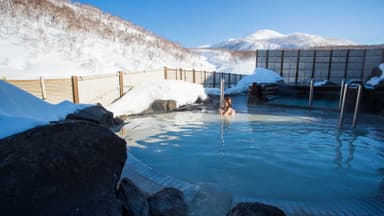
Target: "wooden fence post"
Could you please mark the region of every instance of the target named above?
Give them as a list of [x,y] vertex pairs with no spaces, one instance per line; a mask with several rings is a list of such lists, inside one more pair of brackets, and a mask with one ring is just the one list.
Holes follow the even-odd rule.
[[366,58],[367,49],[364,49],[363,56],[362,70],[360,76],[361,81],[363,79],[365,70]]
[[168,79],[167,74],[167,67],[164,67],[164,79],[167,80]]
[[255,61],[256,59],[255,68],[259,67],[258,66],[258,50],[254,51],[256,52],[256,54]]
[[180,80],[184,80],[183,79],[182,76],[183,78],[182,74],[183,76],[182,72],[183,74],[182,68],[179,69],[180,75]]
[[384,62],[384,48],[382,48],[382,53],[381,62]]
[[45,84],[44,78],[42,77],[40,77],[40,84],[42,96],[42,99],[45,100],[47,99]]
[[316,61],[317,55],[317,51],[315,48],[313,56],[312,67],[311,78],[314,78],[315,76],[315,71]]
[[330,53],[330,55],[328,69],[327,80],[330,80],[332,67],[332,61],[333,55],[333,51],[331,48]]
[[300,57],[301,51],[302,50],[298,49],[297,54],[296,70],[295,77],[295,84],[299,83],[298,82],[298,77],[299,69]]
[[269,64],[269,50],[270,49],[266,50],[266,68],[268,68]]
[[350,53],[350,49],[348,49],[347,52],[345,65],[344,72],[344,79],[348,78],[347,77],[348,72],[348,68]]
[[283,71],[284,67],[283,69],[284,61],[285,50],[282,50],[281,53],[281,60],[280,65],[281,63],[280,68],[280,76],[283,77]]
[[119,73],[119,88],[120,96],[121,98],[124,94],[124,79],[123,75],[124,76],[122,71],[117,72]]
[[231,73],[228,73],[228,89],[230,87],[231,83]]
[[207,74],[205,70],[204,71],[204,82],[203,86],[206,87],[207,79],[207,75],[205,74]]
[[184,81],[188,80],[187,79],[187,70],[183,70],[184,74]]
[[196,81],[196,74],[194,73],[196,73],[195,69],[192,69],[193,77],[193,83],[197,82]]
[[216,71],[214,71],[213,74],[213,88],[217,87],[216,86]]
[[72,84],[73,98],[73,102],[77,104],[79,103],[79,92],[78,81],[78,77],[76,76],[72,76]]

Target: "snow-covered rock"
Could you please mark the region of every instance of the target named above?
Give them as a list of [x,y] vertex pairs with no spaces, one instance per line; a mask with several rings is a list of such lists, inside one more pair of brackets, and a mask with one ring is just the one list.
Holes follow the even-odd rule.
[[266,29],[262,29],[264,30],[259,30],[252,34],[244,38],[236,39],[231,39],[211,45],[210,48],[225,48],[231,50],[246,50],[269,49],[294,48],[303,48],[325,46],[332,46],[351,45],[355,44],[353,42],[346,40],[334,39],[330,39],[326,38],[316,35],[301,33],[296,33],[285,35],[275,31]]
[[162,38],[144,29],[129,22],[102,12],[98,9],[88,5],[59,0],[19,1],[13,0],[3,0],[0,4],[0,76],[7,76],[7,78],[35,78],[40,76],[49,77],[67,77],[73,75],[89,75],[111,73],[118,71],[139,71],[164,68],[163,66],[175,68],[193,68],[201,70],[214,70],[214,66],[208,63],[205,58],[175,43]]
[[314,87],[318,87],[326,85],[329,81],[327,80],[324,80],[320,81],[315,81],[313,85]]
[[159,100],[176,100],[176,106],[179,107],[183,105],[190,104],[194,103],[198,98],[205,100],[207,96],[202,85],[198,84],[191,83],[183,81],[171,80],[164,80],[162,81],[156,81],[146,82],[134,87],[131,91],[127,92],[124,96],[107,107],[107,109],[113,112],[116,116],[137,114],[141,113],[148,108],[154,101]]
[[379,67],[381,71],[382,72],[380,77],[375,76],[370,78],[366,83],[366,86],[369,87],[373,88],[380,84],[382,82],[384,82],[384,63],[383,63],[379,65]]
[[90,105],[76,105],[71,102],[67,101],[54,105],[55,104],[50,104],[8,83],[4,81],[0,80],[0,139],[13,134],[18,133],[36,126],[47,124],[51,121],[56,121],[64,119],[68,114],[89,106]]
[[282,81],[282,79],[280,75],[276,72],[265,68],[256,68],[253,74],[248,76],[243,77],[236,85],[236,86],[226,89],[224,93],[225,94],[229,95],[230,94],[234,94],[241,93],[248,90],[248,88],[252,83],[256,83],[260,84],[261,83],[277,83]]
[[[233,87],[225,89],[224,94],[228,95],[241,93],[247,91],[249,86],[253,83],[259,83],[257,84],[266,83],[277,83],[282,82],[282,78],[281,77],[277,72],[264,68],[256,68],[252,74],[244,77]],[[206,88],[205,90],[208,95],[220,95],[220,90],[217,88]]]

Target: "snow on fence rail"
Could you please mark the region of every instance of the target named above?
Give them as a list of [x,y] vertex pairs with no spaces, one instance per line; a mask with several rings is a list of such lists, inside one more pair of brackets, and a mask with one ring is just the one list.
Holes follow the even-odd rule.
[[302,49],[270,50],[256,50],[256,67],[264,67],[279,72],[285,83],[291,83],[298,84],[307,83],[312,78],[320,80],[329,80],[338,83],[343,79],[354,79],[365,80],[370,74],[373,68],[384,62],[384,46],[375,46],[366,48],[357,47],[335,48]]
[[98,103],[105,105],[109,104],[123,95],[133,87],[143,82],[159,80],[182,80],[201,84],[207,87],[218,87],[221,78],[224,78],[227,87],[235,84],[243,77],[239,74],[234,74],[215,72],[191,70],[181,69],[173,69],[164,67],[164,69],[136,72],[120,72],[108,74],[85,76],[72,76],[71,78],[55,79],[45,79],[42,77],[37,80],[7,80],[6,77],[1,78],[8,82],[23,89],[28,92],[37,97],[51,103],[57,103],[65,100],[69,100],[75,103],[89,103],[93,104]]

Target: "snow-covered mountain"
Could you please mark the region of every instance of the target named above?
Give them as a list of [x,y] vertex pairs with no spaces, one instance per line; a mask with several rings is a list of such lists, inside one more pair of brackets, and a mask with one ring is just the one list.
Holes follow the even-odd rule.
[[292,48],[304,48],[326,46],[335,46],[354,45],[354,43],[348,40],[332,39],[325,38],[320,36],[302,33],[295,33],[286,35],[272,30],[265,29],[263,30],[259,30],[254,33],[243,38],[237,39],[231,39],[209,46],[211,48],[223,48],[231,50],[246,50],[269,49]]
[[214,66],[207,62],[205,58],[170,41],[164,39],[138,26],[114,16],[102,12],[98,9],[88,5],[84,5],[64,0],[0,0],[0,76],[23,78],[34,78],[38,76],[53,77],[66,77],[72,75],[82,75],[108,73],[119,71],[136,71],[158,69],[164,66],[214,70]]

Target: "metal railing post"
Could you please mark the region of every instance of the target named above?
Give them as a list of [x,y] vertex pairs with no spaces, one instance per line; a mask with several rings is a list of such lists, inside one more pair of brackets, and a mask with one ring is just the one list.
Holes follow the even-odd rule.
[[224,105],[224,80],[225,79],[221,78],[220,83],[220,107],[221,109]]
[[340,90],[339,105],[338,109],[340,110],[342,105],[343,95],[344,88],[345,82],[344,78],[341,82]]
[[358,90],[357,97],[356,99],[354,112],[352,124],[352,128],[355,128],[356,126],[356,122],[359,108],[360,104],[361,94],[362,90],[362,86],[360,83],[358,86]]
[[340,111],[339,116],[338,128],[342,128],[343,120],[345,106],[345,102],[346,98],[349,85],[347,82],[344,86],[344,90],[343,94],[342,103]]
[[314,79],[311,79],[310,83],[310,87],[309,98],[308,106],[311,107],[312,105],[314,90]]

